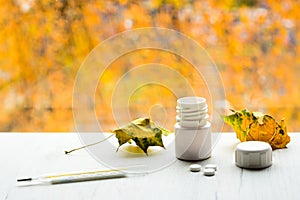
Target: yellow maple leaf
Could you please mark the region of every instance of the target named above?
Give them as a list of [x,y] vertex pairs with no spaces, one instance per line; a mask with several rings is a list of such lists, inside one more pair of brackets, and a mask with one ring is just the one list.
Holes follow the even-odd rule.
[[165,148],[163,144],[162,138],[162,134],[166,135],[170,133],[171,132],[158,126],[149,118],[140,118],[135,120],[120,128],[114,130],[111,132],[115,133],[117,138],[118,138],[119,145],[118,150],[121,145],[122,145],[133,140],[136,144],[138,146],[147,154],[147,150],[149,146],[160,146],[164,148]]

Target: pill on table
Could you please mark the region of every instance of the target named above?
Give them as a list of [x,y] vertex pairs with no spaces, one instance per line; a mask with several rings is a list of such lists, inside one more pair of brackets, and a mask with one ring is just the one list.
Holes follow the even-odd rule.
[[205,169],[210,169],[208,168],[213,169],[216,171],[217,171],[217,165],[213,164],[207,164],[206,166],[205,164]]
[[203,172],[205,176],[211,176],[215,175],[215,170],[211,168],[205,168]]
[[189,171],[195,172],[199,172],[201,169],[201,165],[197,164],[193,164],[191,165],[190,165],[189,169],[191,170]]

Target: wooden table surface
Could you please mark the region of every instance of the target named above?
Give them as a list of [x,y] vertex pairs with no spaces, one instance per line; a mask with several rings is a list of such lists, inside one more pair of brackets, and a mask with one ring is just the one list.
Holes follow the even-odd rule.
[[287,149],[273,151],[273,166],[263,170],[247,170],[236,167],[234,163],[234,150],[238,142],[234,133],[223,133],[219,141],[215,147],[211,158],[203,161],[197,162],[203,166],[209,163],[218,164],[218,169],[216,175],[212,177],[206,177],[201,172],[197,173],[190,172],[188,168],[191,162],[177,160],[171,165],[156,172],[132,177],[55,185],[45,185],[22,187],[16,186],[16,179],[20,177],[56,172],[61,172],[103,168],[87,151],[81,150],[65,156],[64,151],[81,145],[78,135],[73,133],[0,133],[0,156],[1,160],[0,183],[0,199],[90,199],[209,199],[286,199],[300,199],[300,177],[299,173],[300,167],[300,133],[290,133],[291,141]]

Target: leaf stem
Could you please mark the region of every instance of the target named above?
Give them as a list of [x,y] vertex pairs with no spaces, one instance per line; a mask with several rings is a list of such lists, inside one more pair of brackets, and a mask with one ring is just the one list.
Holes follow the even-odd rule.
[[65,151],[65,154],[68,154],[74,151],[78,150],[91,146],[101,143],[105,141],[114,135],[113,133],[112,135],[111,135],[108,137],[100,141],[86,145],[81,147],[77,148],[67,151]]

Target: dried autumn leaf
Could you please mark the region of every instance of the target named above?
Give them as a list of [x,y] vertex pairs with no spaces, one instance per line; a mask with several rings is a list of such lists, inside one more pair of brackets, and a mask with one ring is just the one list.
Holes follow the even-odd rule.
[[255,140],[260,141],[264,141],[269,143],[273,149],[284,148],[290,142],[290,138],[287,133],[287,129],[285,125],[284,120],[281,120],[280,124],[275,121],[275,119],[268,115],[265,115],[261,113],[256,112],[252,112],[245,110],[237,111],[231,110],[235,113],[227,116],[223,116],[224,121],[233,127],[237,135],[237,137],[241,142]]
[[122,145],[133,140],[136,144],[138,146],[147,154],[147,150],[149,146],[160,146],[164,148],[165,148],[163,144],[162,138],[162,134],[166,135],[170,133],[171,132],[158,126],[149,118],[139,118],[118,129],[113,130],[112,132],[116,134],[116,136],[118,139],[119,145],[118,150],[121,145]]
[[223,116],[224,121],[228,124],[233,127],[233,128],[236,133],[238,139],[242,142],[246,141],[247,137],[247,134],[249,126],[253,121],[257,119],[252,112],[249,111],[245,109],[240,111],[230,110],[235,113],[234,114],[226,116]]

